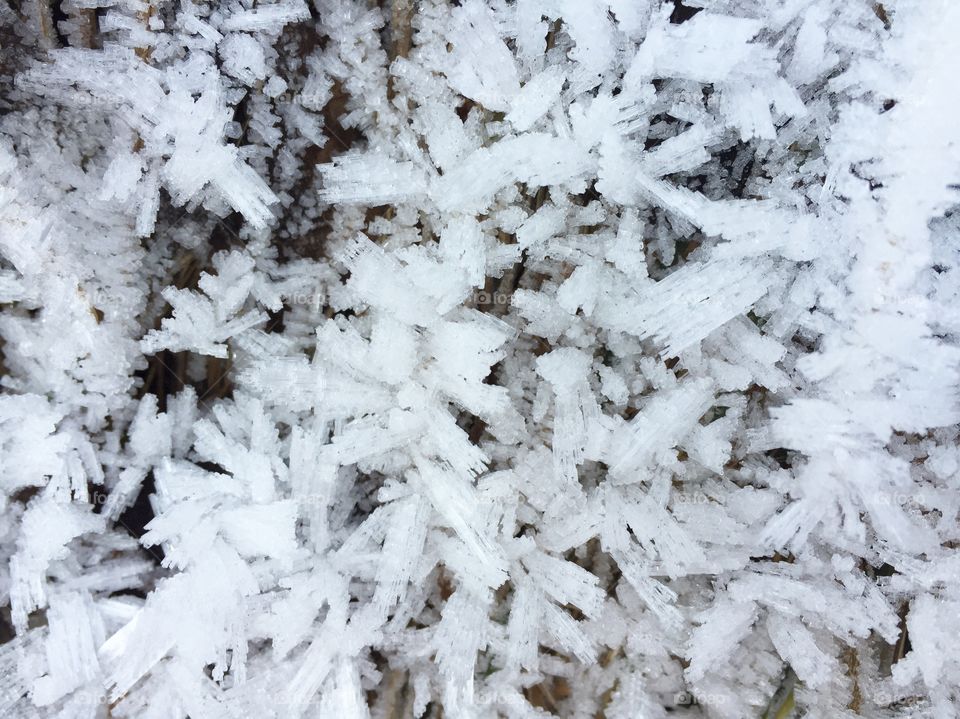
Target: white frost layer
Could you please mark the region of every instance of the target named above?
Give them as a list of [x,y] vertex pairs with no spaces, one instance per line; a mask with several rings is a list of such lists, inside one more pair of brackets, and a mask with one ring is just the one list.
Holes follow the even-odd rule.
[[0,7],[0,337],[3,353],[0,405],[0,625],[0,715],[18,718],[383,717],[778,717],[788,694],[803,716],[952,717],[960,715],[958,508],[960,504],[960,239],[955,38],[960,34],[957,2],[484,0],[371,3],[364,0],[249,0],[227,4],[77,1]]

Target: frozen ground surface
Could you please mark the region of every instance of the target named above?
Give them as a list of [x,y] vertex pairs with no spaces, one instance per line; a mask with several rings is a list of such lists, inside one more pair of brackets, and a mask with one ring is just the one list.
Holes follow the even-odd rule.
[[960,222],[959,3],[952,0],[425,0],[344,1],[0,0],[0,716],[16,719],[386,719],[401,718],[748,719],[960,716]]

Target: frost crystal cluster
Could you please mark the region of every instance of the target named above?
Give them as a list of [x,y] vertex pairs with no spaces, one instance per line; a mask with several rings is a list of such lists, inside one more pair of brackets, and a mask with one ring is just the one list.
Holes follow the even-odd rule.
[[0,716],[23,719],[378,719],[745,718],[960,717],[960,93],[960,2],[940,0],[0,0]]

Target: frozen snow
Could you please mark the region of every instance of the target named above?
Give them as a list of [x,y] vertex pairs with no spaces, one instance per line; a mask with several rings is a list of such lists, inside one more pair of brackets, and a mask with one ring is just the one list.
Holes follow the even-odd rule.
[[956,80],[960,3],[916,0],[464,0],[240,0],[218,3],[69,0],[0,5],[0,550],[0,716],[24,719],[383,718],[609,718],[960,717],[960,309],[960,145]]

